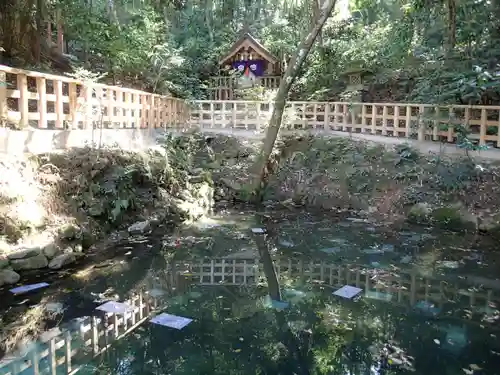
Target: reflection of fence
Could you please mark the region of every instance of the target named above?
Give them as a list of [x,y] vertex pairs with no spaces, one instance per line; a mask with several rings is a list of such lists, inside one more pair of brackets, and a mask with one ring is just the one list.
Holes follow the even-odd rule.
[[[123,337],[132,331],[145,321],[157,307],[157,300],[147,294],[139,293],[125,302],[133,307],[134,311],[123,315],[107,313],[100,318],[95,316],[78,319],[77,327],[60,332],[58,328],[54,329],[54,335],[43,343],[33,349],[24,356],[19,358],[5,359],[0,362],[0,375],[30,374],[37,375],[44,373],[49,375],[66,374],[74,374],[79,371],[86,359],[98,356],[108,350],[112,342]],[[77,359],[80,365],[74,363]]]
[[[275,261],[275,266],[278,277],[300,278],[332,287],[339,287],[346,284],[353,285],[364,289],[366,293],[375,292],[386,293],[383,297],[379,294],[380,298],[390,298],[395,302],[413,305],[418,301],[424,301],[435,304],[440,308],[446,302],[451,300],[463,302],[465,298],[467,305],[487,308],[492,302],[499,302],[500,282],[477,278],[471,278],[464,280],[447,280],[422,276],[416,272],[399,269],[390,270],[370,269],[354,265],[340,265],[321,262],[286,259],[279,259]],[[187,271],[193,282],[203,285],[243,285],[254,284],[263,278],[263,272],[258,259],[215,259],[190,264]]]
[[[183,100],[127,88],[79,81],[71,78],[12,68],[0,65],[0,123],[19,128],[31,126],[41,129],[87,129],[95,126],[116,129],[145,128],[188,128],[194,125],[203,128],[241,130],[262,130],[267,124],[272,112],[272,102],[218,100],[214,101],[195,101],[189,104]],[[320,102],[288,102],[285,112],[284,128],[291,130],[312,130],[327,133],[333,130],[357,133],[365,133],[396,137],[452,141],[457,137],[452,125],[464,125],[471,131],[470,139],[500,147],[500,106],[437,105],[431,104]]]

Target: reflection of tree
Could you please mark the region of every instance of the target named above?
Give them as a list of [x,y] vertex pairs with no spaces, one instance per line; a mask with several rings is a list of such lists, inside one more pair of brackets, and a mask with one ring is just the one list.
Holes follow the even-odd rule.
[[[310,351],[308,346],[309,342],[309,331],[305,330],[300,330],[300,336],[298,337],[293,334],[289,326],[283,311],[275,311],[276,318],[277,322],[283,333],[283,340],[290,353],[290,361],[287,361],[287,364],[297,363],[296,369],[302,374],[309,374],[309,370],[311,362]],[[258,247],[259,253],[267,283],[270,298],[275,301],[281,301],[281,296],[279,283],[274,265],[268,248],[274,243],[275,238],[272,235],[265,234],[254,236]]]

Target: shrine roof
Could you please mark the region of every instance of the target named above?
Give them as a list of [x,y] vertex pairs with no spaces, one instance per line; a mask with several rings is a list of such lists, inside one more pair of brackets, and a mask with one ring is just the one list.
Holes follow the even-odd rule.
[[274,64],[280,60],[276,57],[267,49],[250,34],[246,32],[234,43],[227,54],[219,60],[219,65],[223,65],[223,64],[237,53],[245,45],[250,47],[254,50],[265,59],[269,62]]

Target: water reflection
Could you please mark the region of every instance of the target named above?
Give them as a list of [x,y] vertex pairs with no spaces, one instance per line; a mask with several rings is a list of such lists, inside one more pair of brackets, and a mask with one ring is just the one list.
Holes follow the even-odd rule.
[[[291,217],[277,222],[269,217],[242,215],[228,223],[188,229],[165,240],[166,246],[138,260],[124,258],[128,266],[86,282],[83,291],[97,293],[105,289],[121,295],[133,288],[164,290],[162,298],[168,313],[193,318],[194,322],[180,332],[146,323],[118,342],[109,350],[89,363],[80,373],[93,374],[364,374],[416,373],[421,374],[495,374],[500,351],[500,344],[497,337],[499,282],[487,276],[498,273],[497,258],[479,245],[471,250],[467,239],[440,233],[410,231],[391,234],[367,223],[350,221],[335,222]],[[346,284],[361,287],[364,293],[358,301],[340,300],[331,295],[333,291]],[[266,235],[253,235],[249,228],[256,225],[266,228]]]
[[[493,374],[499,348],[496,332],[497,324],[495,318],[497,281],[472,275],[465,277],[452,273],[457,268],[445,268],[451,272],[423,272],[417,267],[408,267],[408,262],[393,262],[385,267],[375,267],[360,257],[354,262],[329,257],[338,253],[322,251],[328,257],[305,256],[299,249],[297,239],[282,239],[271,226],[265,235],[237,234],[239,245],[226,247],[225,255],[213,258],[193,255],[171,263],[177,296],[169,300],[168,312],[191,317],[196,321],[188,329],[180,332],[166,331],[150,325],[114,349],[114,359],[99,363],[112,373],[135,374],[173,373],[177,374],[383,374],[416,372],[420,374],[465,373]],[[337,300],[330,294],[345,283],[363,288],[363,297],[358,301]],[[360,253],[370,256],[394,252],[394,245],[388,244],[377,247],[383,251]],[[269,303],[269,299],[288,302],[287,308]],[[120,369],[125,355],[128,359],[127,370]],[[349,240],[335,242],[335,246],[345,245]],[[403,259],[407,255],[397,254],[391,258]]]

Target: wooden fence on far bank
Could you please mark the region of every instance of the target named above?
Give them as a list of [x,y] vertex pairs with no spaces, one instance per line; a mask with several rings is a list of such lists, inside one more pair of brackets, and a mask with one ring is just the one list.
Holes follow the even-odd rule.
[[[265,130],[274,105],[269,102],[243,101],[201,101],[187,102],[183,100],[132,89],[80,81],[71,78],[23,70],[0,65],[0,120],[3,125],[18,129],[32,128],[61,130],[98,128],[119,129],[144,128],[167,128],[184,129],[194,127],[217,129],[229,129],[233,131],[260,131]],[[284,118],[284,128],[288,130],[314,130],[320,132],[340,131],[425,140],[453,142],[457,139],[456,125],[470,129],[469,139],[477,141],[481,145],[500,147],[500,106],[481,106],[389,103],[306,102],[288,102]]]

